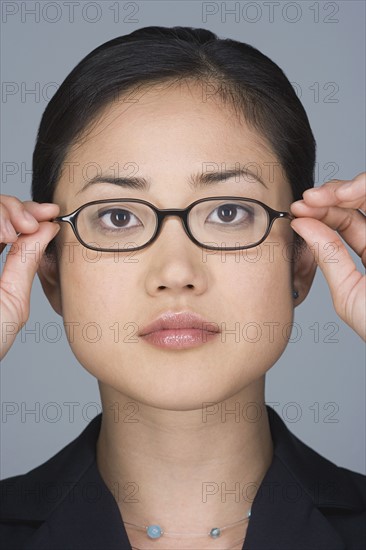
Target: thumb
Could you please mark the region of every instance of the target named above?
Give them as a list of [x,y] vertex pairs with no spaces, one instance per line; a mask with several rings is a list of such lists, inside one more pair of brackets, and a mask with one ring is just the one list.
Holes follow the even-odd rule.
[[35,233],[29,234],[22,234],[11,247],[7,255],[1,279],[1,285],[6,301],[4,313],[8,320],[22,324],[28,319],[31,287],[43,254],[48,243],[53,239],[60,229],[60,225],[47,221],[39,223],[39,228]]

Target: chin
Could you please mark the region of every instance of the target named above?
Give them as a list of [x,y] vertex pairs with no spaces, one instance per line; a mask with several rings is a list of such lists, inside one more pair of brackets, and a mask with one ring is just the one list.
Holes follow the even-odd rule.
[[164,410],[179,411],[201,410],[210,403],[214,404],[234,398],[239,399],[239,393],[247,394],[249,401],[253,401],[262,394],[256,391],[262,387],[263,376],[268,368],[258,365],[251,365],[251,370],[245,369],[242,359],[236,366],[232,363],[229,369],[220,362],[208,366],[206,357],[206,364],[195,363],[192,357],[188,365],[175,365],[159,362],[155,366],[152,361],[146,361],[145,365],[140,364],[139,368],[114,365],[113,369],[110,365],[93,371],[87,368],[90,373],[98,379],[104,399],[111,402],[119,400],[138,403],[146,406]]

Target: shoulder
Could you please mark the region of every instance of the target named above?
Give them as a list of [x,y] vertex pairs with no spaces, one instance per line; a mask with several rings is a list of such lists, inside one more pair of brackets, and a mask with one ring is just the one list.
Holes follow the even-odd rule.
[[[298,522],[298,528],[308,533],[310,528],[315,532],[318,526],[318,548],[337,548],[351,550],[366,548],[366,475],[336,464],[312,448],[292,433],[279,415],[273,410],[268,410],[272,437],[274,445],[274,460],[264,479],[274,487],[278,484],[278,499],[273,501],[280,509],[278,520],[292,517],[292,524]],[[319,532],[323,532],[327,544],[321,545]],[[296,518],[302,508],[303,520]],[[307,524],[306,515],[309,519],[308,529],[301,529]],[[314,547],[315,541],[309,541],[309,548]],[[304,533],[304,537],[312,537]]]
[[7,550],[22,548],[23,544],[42,526],[57,508],[62,501],[75,501],[75,486],[84,479],[85,473],[91,469],[95,461],[95,448],[101,420],[101,415],[97,415],[78,436],[43,463],[25,473],[0,480],[0,538]]

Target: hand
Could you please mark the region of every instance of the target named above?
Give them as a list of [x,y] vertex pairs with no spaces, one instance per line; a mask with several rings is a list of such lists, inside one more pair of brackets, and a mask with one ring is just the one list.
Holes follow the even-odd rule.
[[43,252],[48,243],[54,238],[60,228],[58,224],[47,221],[58,215],[59,211],[58,205],[49,203],[42,204],[31,201],[20,202],[17,198],[0,194],[0,254],[7,243],[13,243],[6,258],[0,281],[0,300],[1,322],[0,359],[3,358],[13,343],[17,334],[29,317],[29,310],[31,286]]
[[[366,211],[366,173],[362,173],[351,180],[331,180],[320,187],[306,190],[303,194],[303,200],[299,200],[292,203],[290,208],[296,219],[291,221],[292,228],[306,241],[326,279],[329,286],[334,306],[337,313],[362,339],[366,340],[366,276],[358,271],[340,236],[360,256],[362,263],[366,268],[366,215],[359,210]],[[334,253],[330,254],[332,249],[328,242],[334,246]]]

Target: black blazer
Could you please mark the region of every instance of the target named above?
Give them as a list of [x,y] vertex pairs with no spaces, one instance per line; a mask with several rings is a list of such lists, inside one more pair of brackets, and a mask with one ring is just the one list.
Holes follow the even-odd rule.
[[[274,449],[273,460],[259,488],[252,505],[252,514],[249,522],[243,550],[364,550],[366,546],[366,476],[336,465],[313,450],[291,433],[281,418],[271,407],[267,406]],[[96,443],[100,428],[102,412],[92,420],[79,436],[44,463],[25,474],[4,479],[0,483],[2,501],[0,525],[0,542],[3,550],[132,550],[129,542],[116,501],[99,474],[96,462]]]

